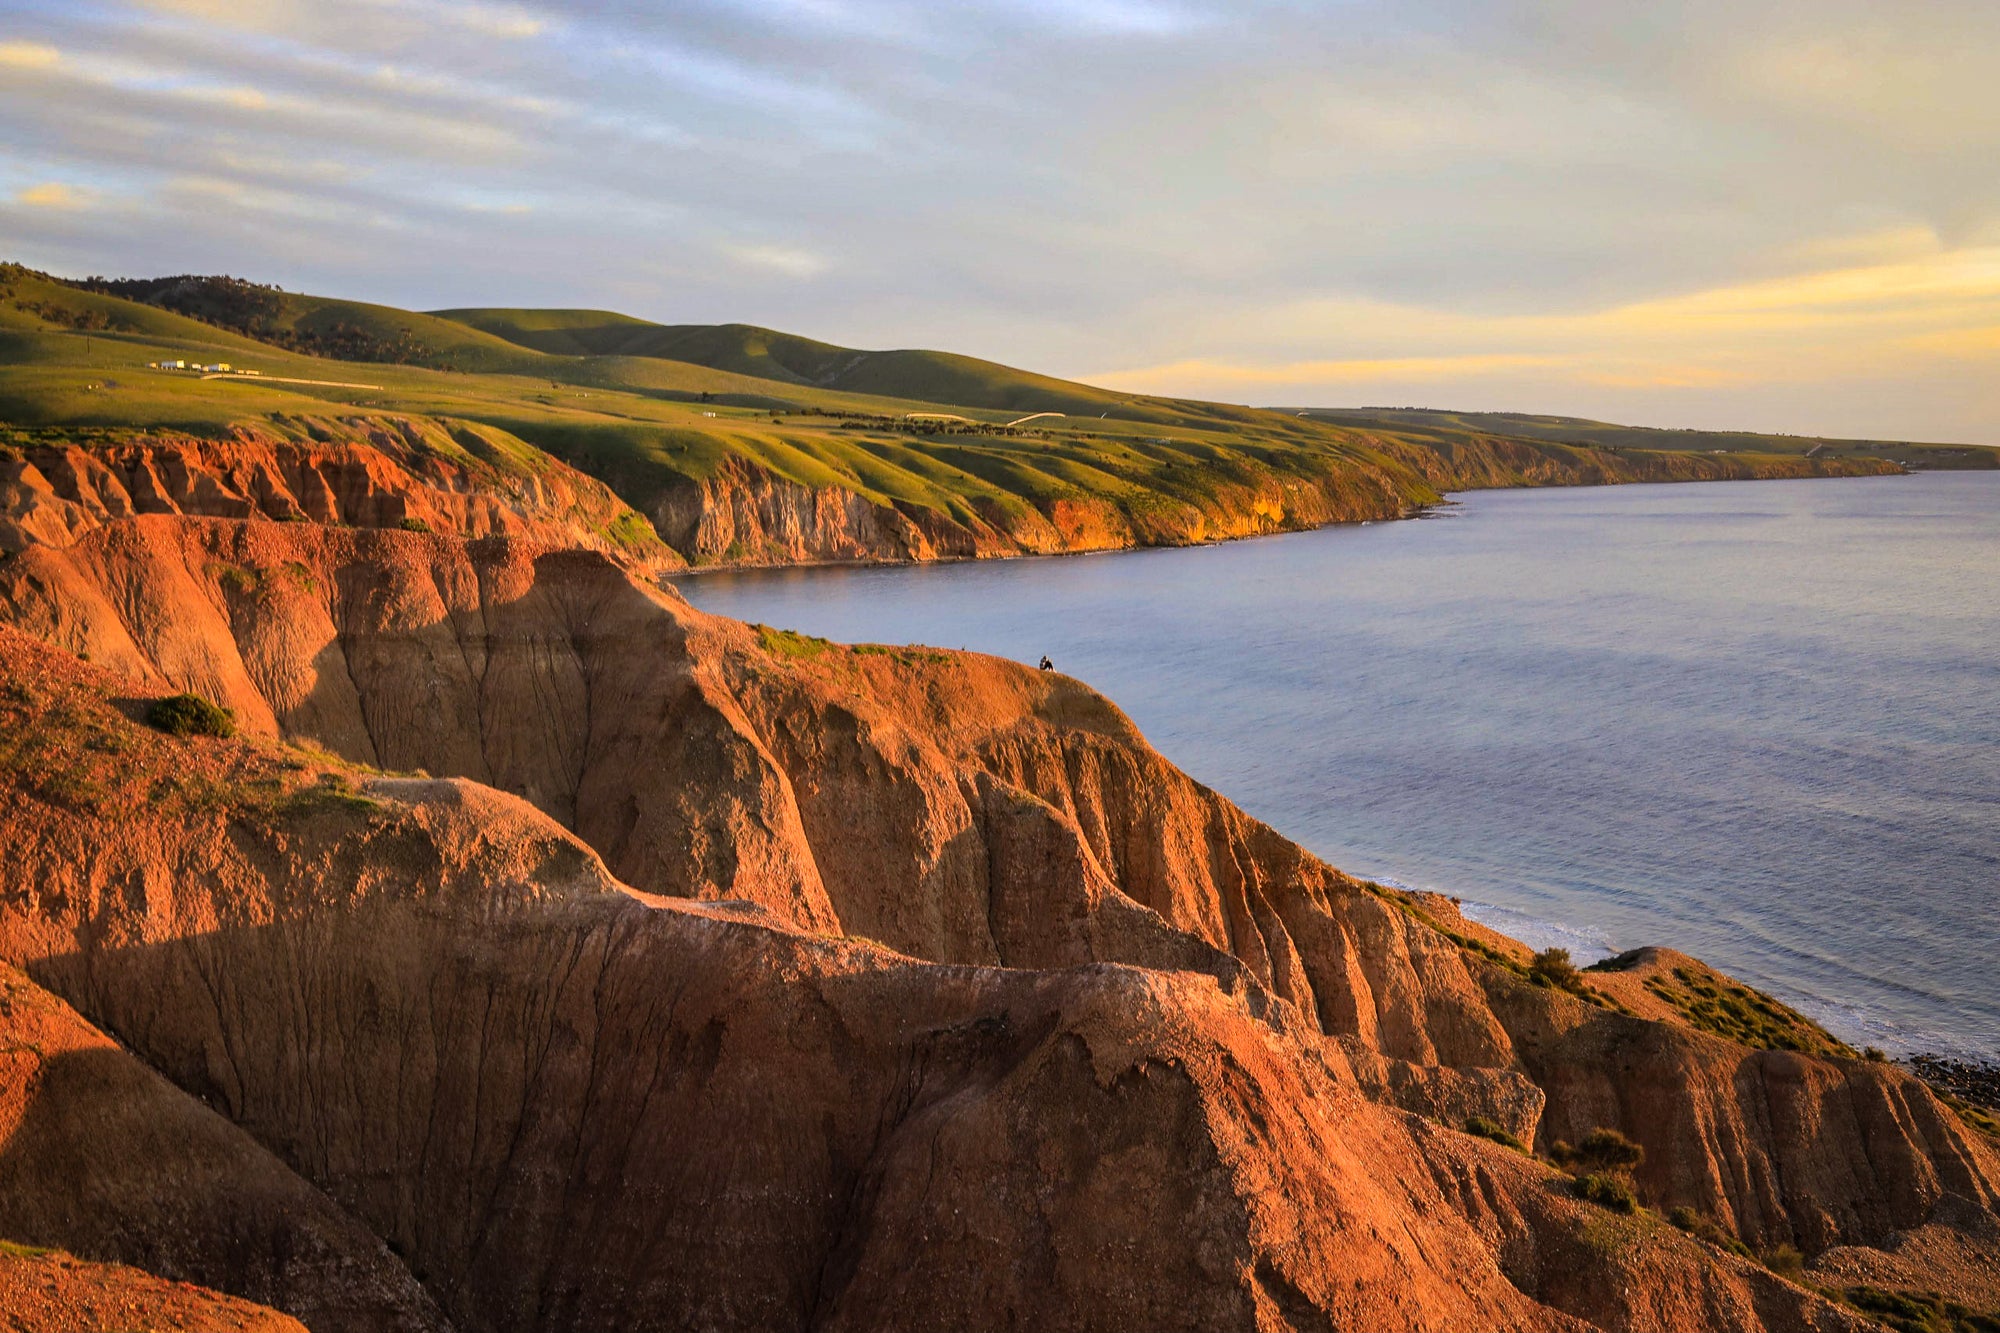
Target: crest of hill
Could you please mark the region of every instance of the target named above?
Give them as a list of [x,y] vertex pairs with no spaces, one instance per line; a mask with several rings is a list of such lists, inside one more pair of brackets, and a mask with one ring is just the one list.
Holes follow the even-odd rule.
[[679,361],[783,383],[903,399],[1000,410],[1051,411],[1093,415],[1116,409],[1123,415],[1166,421],[1193,405],[1143,399],[948,352],[916,349],[865,351],[747,324],[661,325],[610,312],[587,310],[529,310],[473,308],[431,312],[435,315],[537,351],[564,355],[645,357]]
[[1816,456],[1885,457],[1931,469],[1983,469],[2000,467],[2000,449],[1971,445],[1843,438],[1812,435],[1776,435],[1739,431],[1713,431],[1635,426],[1557,415],[1410,408],[1367,407],[1350,409],[1301,409],[1298,416],[1358,428],[1380,423],[1400,430],[1461,436],[1469,431],[1588,448],[1705,452],[1759,452]]
[[224,275],[180,275],[151,279],[113,279],[91,277],[69,285],[97,295],[113,297],[173,313],[259,342],[303,353],[352,361],[420,365],[478,373],[535,371],[538,358],[521,347],[454,322],[391,307],[362,302],[301,294]]

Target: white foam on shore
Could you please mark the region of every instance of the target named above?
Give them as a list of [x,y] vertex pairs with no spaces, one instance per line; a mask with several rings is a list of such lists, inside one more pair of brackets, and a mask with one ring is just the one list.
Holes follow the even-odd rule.
[[[1875,1047],[1896,1058],[1928,1053],[1980,1065],[1994,1064],[1999,1051],[1977,1048],[1939,1033],[1913,1027],[1859,1006],[1820,999],[1779,995],[1779,999],[1853,1047]],[[1506,935],[1537,951],[1551,947],[1567,948],[1578,966],[1585,966],[1624,951],[1605,930],[1542,919],[1503,905],[1462,898],[1458,900],[1463,916]],[[1384,875],[1375,877],[1382,885],[1406,891],[1447,892]]]
[[[1537,951],[1552,947],[1566,948],[1577,965],[1585,966],[1622,951],[1603,930],[1541,919],[1501,905],[1457,897],[1460,912],[1468,919],[1500,932]],[[1389,876],[1376,876],[1377,882],[1400,890],[1444,893],[1447,891],[1409,883]]]

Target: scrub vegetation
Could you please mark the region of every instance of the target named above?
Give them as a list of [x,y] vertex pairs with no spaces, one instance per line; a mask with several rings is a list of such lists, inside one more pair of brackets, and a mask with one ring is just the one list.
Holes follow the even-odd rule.
[[1856,1053],[1815,1023],[1766,994],[1722,976],[1689,967],[1676,967],[1669,976],[1648,977],[1645,989],[1675,1008],[1690,1025],[1754,1047],[1805,1052],[1828,1056],[1853,1057]]

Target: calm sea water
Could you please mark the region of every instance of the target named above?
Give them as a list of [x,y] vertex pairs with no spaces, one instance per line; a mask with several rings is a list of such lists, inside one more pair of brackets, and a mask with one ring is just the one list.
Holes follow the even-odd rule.
[[1205,548],[927,567],[708,575],[681,584],[701,608],[839,639],[969,647],[1032,662],[1042,655],[1111,696],[1184,769],[1350,872],[1458,894],[1475,915],[1534,944],[1563,943],[1583,957],[1643,944],[1671,944],[1780,995],[1852,1041],[1989,1058],[2000,1054],[2000,473],[1479,493],[1437,519],[1344,527]]

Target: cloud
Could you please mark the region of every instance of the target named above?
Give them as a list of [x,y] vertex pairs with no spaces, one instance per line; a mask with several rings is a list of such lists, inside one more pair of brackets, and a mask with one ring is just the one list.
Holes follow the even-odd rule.
[[1543,369],[1573,365],[1573,357],[1492,353],[1454,356],[1286,362],[1272,365],[1251,365],[1190,359],[1155,367],[1090,376],[1091,382],[1113,389],[1143,393],[1174,393],[1187,384],[1230,385],[1240,392],[1252,392],[1269,386],[1334,385],[1387,380],[1402,382],[1439,382],[1532,368]]
[[53,46],[31,42],[13,41],[0,43],[0,67],[19,69],[47,68],[56,65],[60,59],[60,52]]
[[[1242,397],[1389,393],[1595,415],[1728,412],[1747,425],[1812,428],[1895,420],[1895,435],[1990,432],[2000,181],[1990,167],[2000,136],[2000,12],[1989,0],[1677,0],[1641,7],[1590,0],[1235,0],[674,0],[356,0],[16,0],[0,54],[0,195],[19,258],[81,272],[218,270],[413,306],[634,303],[632,313],[673,321],[747,319],[856,345],[939,345],[1061,374],[1120,368],[1124,385]],[[24,193],[59,180],[94,202],[68,211],[27,203]]]
[[[1279,346],[1313,342],[1349,345],[1354,355],[1311,359],[1189,358],[1086,376],[1110,388],[1153,393],[1197,393],[1239,399],[1340,400],[1355,387],[1451,385],[1464,391],[1498,379],[1529,379],[1562,394],[1582,389],[1675,392],[1688,396],[1720,389],[1789,384],[1840,385],[1892,375],[1925,376],[1947,359],[1975,361],[2000,350],[2000,247],[1950,248],[1901,234],[1824,239],[1801,250],[1821,256],[1899,254],[1888,262],[1831,267],[1577,313],[1488,316],[1445,310],[1334,302],[1255,312],[1278,326],[1264,335]],[[1233,341],[1236,330],[1224,328],[1219,339]]]
[[826,272],[829,266],[823,257],[806,250],[774,245],[734,244],[722,247],[722,252],[738,264],[748,269],[765,271],[795,278],[812,278]]
[[15,202],[29,207],[47,209],[76,209],[85,206],[88,201],[88,193],[61,182],[49,182],[18,190],[14,196]]

